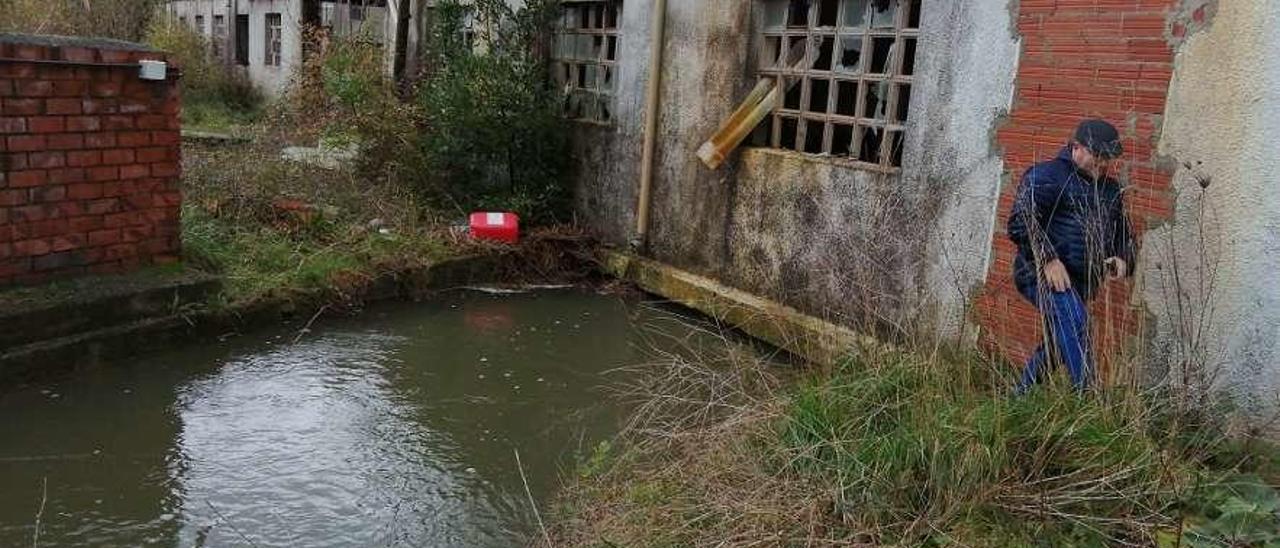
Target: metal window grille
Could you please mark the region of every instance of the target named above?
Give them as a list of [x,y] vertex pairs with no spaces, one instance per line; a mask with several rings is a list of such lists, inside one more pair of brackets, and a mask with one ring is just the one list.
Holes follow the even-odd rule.
[[922,0],[763,0],[764,16],[759,75],[777,78],[783,87],[771,116],[758,131],[757,140],[771,147],[807,153],[843,157],[877,168],[893,169],[901,166],[904,128],[910,106]]
[[265,17],[265,27],[266,31],[265,42],[265,55],[264,64],[268,66],[281,66],[282,36],[282,16],[278,13],[268,13]]
[[553,45],[553,76],[556,84],[564,94],[564,114],[567,118],[608,124],[613,120],[616,68],[619,43],[619,30],[622,8],[621,0],[600,1],[565,1]]

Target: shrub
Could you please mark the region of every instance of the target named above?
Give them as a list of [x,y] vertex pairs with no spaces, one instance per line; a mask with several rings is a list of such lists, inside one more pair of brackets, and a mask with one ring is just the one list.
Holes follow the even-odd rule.
[[[555,2],[539,0],[516,12],[500,1],[483,0],[470,7],[448,0],[440,4],[429,37],[429,71],[417,97],[427,126],[419,141],[425,167],[417,185],[438,202],[465,208],[510,209],[536,224],[564,219],[570,194],[565,183],[568,149],[566,126],[559,113],[560,98],[548,83],[548,69],[540,45],[558,8]],[[465,44],[458,31],[466,12],[474,9],[488,31],[477,37],[478,44]]]

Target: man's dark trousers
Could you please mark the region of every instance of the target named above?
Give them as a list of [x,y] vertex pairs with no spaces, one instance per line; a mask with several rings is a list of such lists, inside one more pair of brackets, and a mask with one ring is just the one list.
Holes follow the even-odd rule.
[[1024,393],[1040,380],[1051,363],[1062,363],[1067,367],[1073,386],[1080,392],[1089,386],[1093,376],[1093,369],[1090,357],[1088,313],[1085,302],[1073,288],[1057,293],[1050,288],[1041,289],[1033,286],[1023,295],[1038,306],[1043,318],[1047,342],[1042,342],[1029,359],[1017,388],[1019,394]]

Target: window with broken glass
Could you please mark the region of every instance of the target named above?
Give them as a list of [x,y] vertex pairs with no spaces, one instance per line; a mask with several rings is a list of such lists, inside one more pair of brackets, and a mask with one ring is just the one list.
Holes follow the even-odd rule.
[[224,48],[227,35],[226,19],[224,15],[213,15],[211,45],[212,49],[212,53],[214,57],[219,59],[223,57]]
[[278,13],[269,13],[265,15],[265,36],[264,65],[269,66],[280,66],[282,54],[282,16]]
[[760,75],[776,79],[782,85],[771,114],[757,131],[755,143],[771,147],[846,158],[882,168],[895,168],[901,165],[904,127],[911,104],[911,96],[922,0],[763,0],[764,12]]
[[557,28],[553,49],[553,74],[556,85],[562,90],[564,97],[564,114],[567,118],[602,123],[611,123],[613,119],[615,79],[619,39],[618,31],[622,7],[621,0],[593,1],[578,1],[566,0],[563,4],[562,16]]

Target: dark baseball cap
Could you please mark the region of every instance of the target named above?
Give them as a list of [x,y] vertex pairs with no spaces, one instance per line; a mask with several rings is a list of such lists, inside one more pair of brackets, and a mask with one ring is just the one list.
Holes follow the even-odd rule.
[[1120,141],[1118,131],[1112,124],[1100,119],[1089,119],[1081,122],[1075,132],[1074,139],[1087,148],[1095,155],[1107,159],[1117,158],[1123,154],[1123,147]]

